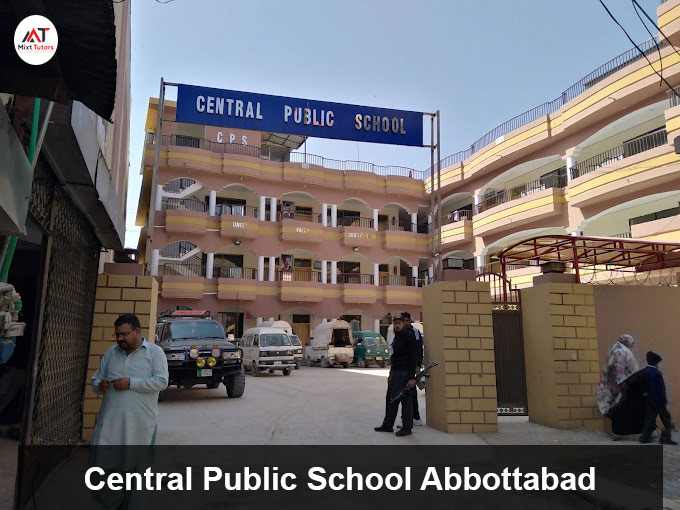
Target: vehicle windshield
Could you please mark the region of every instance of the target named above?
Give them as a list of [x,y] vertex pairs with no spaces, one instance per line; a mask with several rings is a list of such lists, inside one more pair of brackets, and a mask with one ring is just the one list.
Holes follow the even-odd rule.
[[366,336],[360,339],[363,340],[364,345],[371,346],[377,346],[386,345],[386,344],[385,340],[381,337],[373,336]]
[[169,327],[170,335],[166,334],[165,338],[170,340],[181,339],[225,339],[225,334],[221,325],[214,321],[203,321],[198,320],[194,321],[174,321],[170,322]]
[[264,334],[260,336],[260,347],[277,346],[291,346],[291,339],[285,334]]
[[297,346],[301,346],[301,342],[298,336],[296,335],[291,335],[290,337],[292,345]]

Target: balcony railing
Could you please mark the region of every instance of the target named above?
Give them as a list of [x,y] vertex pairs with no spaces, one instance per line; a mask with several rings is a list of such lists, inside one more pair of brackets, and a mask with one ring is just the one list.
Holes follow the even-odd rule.
[[192,179],[186,178],[179,178],[181,179],[176,179],[166,184],[163,188],[164,192],[175,193],[179,193],[197,182]]
[[667,144],[668,140],[667,133],[665,127],[628,141],[622,144],[576,164],[571,170],[572,178],[576,178],[597,170],[614,162],[652,149]]
[[[529,110],[507,121],[485,134],[477,140],[467,149],[453,154],[441,160],[441,167],[443,168],[467,159],[487,145],[508,133],[546,115],[554,113],[567,103],[604,79],[634,62],[644,58],[636,48],[632,48],[597,68],[567,89],[558,97]],[[649,55],[657,51],[657,42],[660,48],[667,46],[666,42],[658,42],[657,37],[641,43],[639,46],[645,56]],[[431,175],[429,167],[424,173],[426,177]]]
[[619,238],[632,238],[632,234],[629,230],[628,232],[625,232],[611,235],[610,237]]
[[338,219],[338,226],[349,227],[374,228],[373,218],[359,217],[346,216]]
[[290,270],[278,270],[277,275],[278,281],[283,282],[308,282],[321,283],[321,272],[316,270],[304,269],[292,269]]
[[408,221],[397,221],[393,222],[383,222],[379,223],[379,231],[405,231],[412,232],[415,225]]
[[294,212],[280,211],[276,213],[279,221],[286,219],[289,219],[297,221],[302,221],[321,224],[321,214],[307,211],[296,211]]
[[[367,162],[329,159],[316,155],[292,152],[279,155],[285,161],[307,165],[315,165],[330,169],[342,171],[358,171],[371,173],[381,176],[398,176],[411,178],[423,181],[425,175],[423,171],[405,167],[391,165],[387,166],[381,166]],[[279,159],[279,157],[273,158],[268,146],[264,150],[259,147],[237,144],[220,143],[196,137],[177,135],[162,135],[162,145],[169,145],[199,148],[222,154],[233,154],[249,156],[266,160]],[[155,133],[146,133],[146,143],[154,143]]]
[[461,221],[468,220],[472,220],[473,216],[472,210],[466,210],[457,210],[450,213],[444,216],[442,223],[445,224],[449,224]]
[[218,266],[214,267],[213,274],[214,279],[215,278],[248,279],[257,279],[257,270],[253,268],[243,267],[228,267]]
[[169,198],[167,199],[163,199],[162,204],[162,210],[182,210],[200,212],[205,212],[207,209],[207,204],[194,198],[185,199]]
[[191,251],[197,247],[192,242],[184,241],[177,241],[172,243],[165,246],[160,252],[160,256],[166,258],[181,258]]
[[552,174],[528,183],[517,186],[509,189],[498,191],[492,196],[483,199],[481,203],[477,205],[477,214],[507,202],[542,191],[546,189],[555,188],[561,188],[567,185],[567,179],[566,175],[560,175]]
[[417,280],[411,276],[393,275],[383,275],[379,277],[379,286],[416,286]]
[[159,265],[159,275],[164,276],[189,276],[204,277],[206,273],[205,265],[198,263],[188,263],[166,263]]
[[216,207],[216,215],[223,216],[239,216],[256,218],[258,217],[259,209],[258,207],[239,205],[217,204]]
[[337,284],[355,284],[374,285],[374,275],[370,274],[346,273],[337,274]]

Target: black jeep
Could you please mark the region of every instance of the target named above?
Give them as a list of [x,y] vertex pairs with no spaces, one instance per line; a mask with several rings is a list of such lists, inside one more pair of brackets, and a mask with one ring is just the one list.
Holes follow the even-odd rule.
[[[213,389],[224,383],[228,397],[235,398],[243,396],[245,386],[245,378],[242,368],[242,350],[227,340],[223,327],[219,322],[209,319],[198,319],[172,318],[158,324],[156,330],[156,341],[166,354],[169,371],[169,384],[188,389],[197,384],[205,384],[208,389]],[[163,400],[167,392],[161,392],[158,400]]]

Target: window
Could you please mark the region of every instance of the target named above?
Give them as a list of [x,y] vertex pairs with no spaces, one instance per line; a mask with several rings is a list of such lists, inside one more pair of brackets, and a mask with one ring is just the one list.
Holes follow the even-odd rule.
[[257,347],[259,346],[259,337],[258,335],[254,335],[252,338],[252,346]]
[[680,207],[677,207],[668,209],[633,218],[629,219],[629,226],[635,225],[670,217],[680,214]]
[[296,268],[310,268],[311,270],[311,259],[300,259],[296,258],[295,257],[293,266]]
[[337,263],[338,273],[343,274],[353,273],[358,274],[360,273],[360,262],[348,262],[340,261]]
[[289,336],[285,334],[263,334],[260,338],[262,347],[283,346],[291,346],[291,340]]
[[308,315],[294,314],[292,318],[292,322],[294,323],[309,324],[310,322],[310,316]]

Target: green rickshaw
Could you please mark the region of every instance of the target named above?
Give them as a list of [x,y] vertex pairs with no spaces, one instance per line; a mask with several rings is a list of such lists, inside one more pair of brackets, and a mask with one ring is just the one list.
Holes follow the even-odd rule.
[[385,367],[389,358],[389,349],[387,343],[381,334],[370,331],[358,331],[352,333],[354,344],[354,357],[353,362],[358,368],[363,368],[372,363],[376,364],[383,368]]

